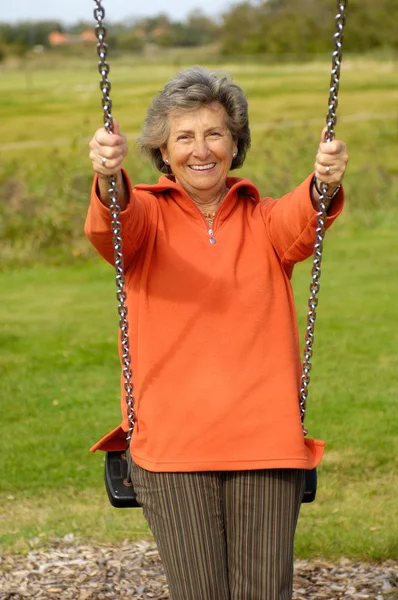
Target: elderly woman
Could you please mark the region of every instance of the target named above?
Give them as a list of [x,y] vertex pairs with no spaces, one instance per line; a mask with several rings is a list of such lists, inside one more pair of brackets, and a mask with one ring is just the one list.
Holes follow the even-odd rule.
[[[112,264],[113,260],[112,237],[108,207],[108,175],[116,174],[120,202],[135,398],[136,423],[130,449],[133,462],[132,476],[137,496],[155,538],[165,569],[172,600],[288,600],[292,593],[294,534],[303,493],[304,470],[314,468],[322,458],[323,442],[303,438],[298,399],[301,367],[297,324],[290,281],[295,263],[312,255],[320,181],[329,184],[328,228],[342,209],[343,193],[340,185],[348,162],[343,141],[320,142],[314,170],[303,183],[280,199],[263,198],[251,180],[228,176],[230,170],[241,167],[250,144],[247,103],[243,90],[224,77],[220,78],[197,66],[183,71],[154,99],[148,111],[139,144],[162,174],[156,185],[132,185],[122,166],[128,146],[116,122],[114,136],[99,128],[90,144],[90,158],[96,173],[85,232],[99,253]],[[127,426],[126,407],[122,393],[123,423],[91,448],[106,450],[124,449]]]

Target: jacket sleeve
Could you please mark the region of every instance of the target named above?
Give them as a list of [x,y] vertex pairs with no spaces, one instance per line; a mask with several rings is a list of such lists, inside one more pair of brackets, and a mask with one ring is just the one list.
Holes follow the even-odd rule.
[[[121,224],[122,238],[123,244],[122,251],[125,270],[127,269],[137,251],[140,247],[145,237],[148,230],[148,220],[147,207],[141,202],[137,198],[132,188],[130,180],[123,169],[123,175],[127,184],[128,192],[128,201],[127,208],[120,213],[119,220]],[[114,263],[113,234],[111,228],[111,219],[109,208],[102,203],[97,194],[97,176],[95,176],[91,192],[91,198],[84,229],[87,237],[100,255],[113,265]]]
[[[313,174],[292,191],[278,200],[266,199],[261,202],[261,209],[269,237],[285,271],[291,276],[294,264],[307,258],[313,253],[317,224],[317,212],[312,205],[310,192]],[[344,193],[342,187],[333,200],[328,211],[325,228],[329,228],[336,218],[341,213],[344,202]]]

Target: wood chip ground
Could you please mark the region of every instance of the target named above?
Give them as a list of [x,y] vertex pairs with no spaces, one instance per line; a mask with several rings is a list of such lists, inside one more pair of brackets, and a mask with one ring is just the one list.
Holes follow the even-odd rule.
[[[79,544],[70,533],[62,539],[56,540],[49,549],[34,548],[26,555],[10,554],[0,557],[0,600],[23,600],[27,598],[61,600],[160,600],[169,598],[164,572],[155,545],[147,541],[95,547]],[[372,564],[347,561],[343,559],[337,564],[321,560],[314,561],[300,560],[295,561],[294,600],[336,600],[345,599],[398,600],[398,560]]]

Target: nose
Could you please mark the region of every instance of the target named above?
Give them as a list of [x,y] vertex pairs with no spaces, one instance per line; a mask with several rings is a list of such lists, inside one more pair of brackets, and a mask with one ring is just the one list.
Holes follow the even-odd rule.
[[209,152],[205,137],[200,139],[196,138],[193,151],[193,155],[200,160],[205,160],[207,157]]

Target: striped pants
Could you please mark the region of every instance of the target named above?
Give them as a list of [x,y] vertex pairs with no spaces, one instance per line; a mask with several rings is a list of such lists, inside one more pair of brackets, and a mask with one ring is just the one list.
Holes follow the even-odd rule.
[[154,536],[169,584],[170,600],[288,600],[292,599],[294,535],[304,488],[304,470],[284,469],[226,472],[154,473],[133,465],[133,480],[138,499]]

